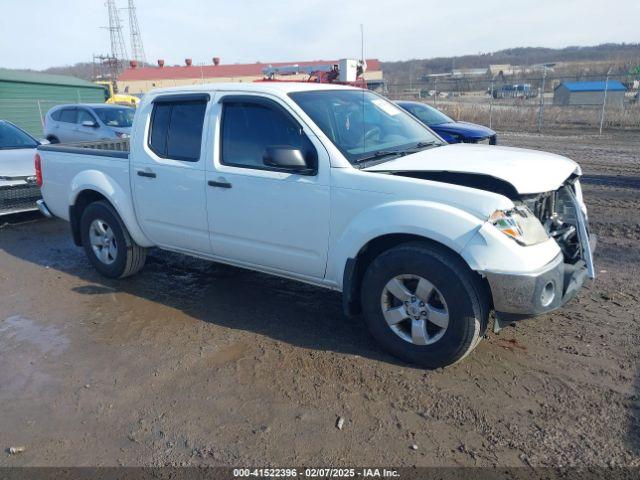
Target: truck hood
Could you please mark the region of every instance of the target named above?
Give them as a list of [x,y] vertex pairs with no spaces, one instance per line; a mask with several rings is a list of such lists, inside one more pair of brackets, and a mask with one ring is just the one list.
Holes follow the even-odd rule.
[[34,159],[36,150],[35,148],[21,148],[17,149],[0,149],[0,181],[7,180],[7,177],[22,177],[35,175]]
[[[532,194],[556,190],[573,173],[582,174],[577,163],[563,156],[539,151],[517,148],[470,144],[453,144],[428,149],[366,168],[370,172],[391,172],[399,174],[415,174],[421,172],[446,172],[452,174],[462,174],[489,177],[510,184],[518,194]],[[469,186],[478,188],[477,182]]]

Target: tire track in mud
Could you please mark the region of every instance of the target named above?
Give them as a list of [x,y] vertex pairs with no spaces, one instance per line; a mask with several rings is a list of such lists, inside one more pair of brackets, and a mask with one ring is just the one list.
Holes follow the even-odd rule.
[[585,174],[580,178],[581,183],[595,185],[600,185],[612,187],[635,189],[640,190],[640,176],[636,177],[630,176],[599,175],[592,174]]
[[612,222],[590,221],[590,227],[593,232],[600,236],[607,236],[640,241],[640,223],[632,224],[627,224]]

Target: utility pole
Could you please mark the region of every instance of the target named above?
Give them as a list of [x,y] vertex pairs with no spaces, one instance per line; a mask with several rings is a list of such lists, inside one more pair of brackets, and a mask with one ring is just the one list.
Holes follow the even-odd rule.
[[438,94],[437,87],[437,77],[434,77],[434,92],[433,99],[434,107],[437,107],[437,103],[436,99]]
[[492,128],[492,110],[494,91],[494,77],[491,81],[490,90],[490,98],[489,117],[489,128]]
[[610,67],[607,72],[606,76],[604,93],[601,114],[600,123],[599,134],[602,135],[604,119],[605,115],[605,110],[607,97],[608,85],[609,77],[611,73],[611,67]]
[[549,68],[555,66],[555,63],[548,63],[542,65],[543,71],[542,84],[540,94],[540,102],[537,123],[537,128],[538,132],[541,132],[543,119],[544,105],[544,98],[547,72]]
[[542,84],[540,94],[539,110],[538,114],[537,123],[537,128],[538,132],[541,132],[544,107],[544,96],[546,79],[547,71],[546,66],[543,66],[543,73]]
[[142,40],[137,19],[136,10],[134,0],[128,0],[128,12],[129,20],[130,38],[132,58],[137,61],[140,66],[144,66],[146,62],[146,57]]

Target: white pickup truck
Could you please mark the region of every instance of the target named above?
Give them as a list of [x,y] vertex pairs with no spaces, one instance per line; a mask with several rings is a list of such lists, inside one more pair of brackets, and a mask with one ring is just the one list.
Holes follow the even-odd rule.
[[362,313],[370,332],[385,350],[405,361],[431,368],[449,365],[461,359],[474,348],[485,333],[491,311],[495,312],[495,329],[519,319],[556,310],[574,296],[587,277],[594,277],[592,250],[579,180],[582,171],[574,161],[557,155],[514,148],[467,144],[449,145],[421,123],[378,94],[356,88],[310,83],[262,82],[250,84],[217,84],[157,90],[145,95],[135,116],[130,143],[118,150],[106,144],[39,146],[36,158],[37,177],[42,186],[41,212],[69,220],[75,244],[83,247],[91,263],[105,276],[119,279],[142,269],[148,247],[156,247],[289,278],[342,292],[344,309],[348,315]]

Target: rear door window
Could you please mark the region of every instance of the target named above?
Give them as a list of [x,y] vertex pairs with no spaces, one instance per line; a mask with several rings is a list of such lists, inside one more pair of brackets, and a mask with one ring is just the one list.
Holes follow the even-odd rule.
[[95,120],[93,116],[87,111],[83,109],[79,109],[78,111],[77,118],[77,124],[81,124],[85,121],[90,121],[95,123]]
[[207,100],[182,100],[173,102],[169,101],[156,103],[153,109],[149,146],[153,152],[162,157],[186,161],[199,161],[200,155],[203,126]]

